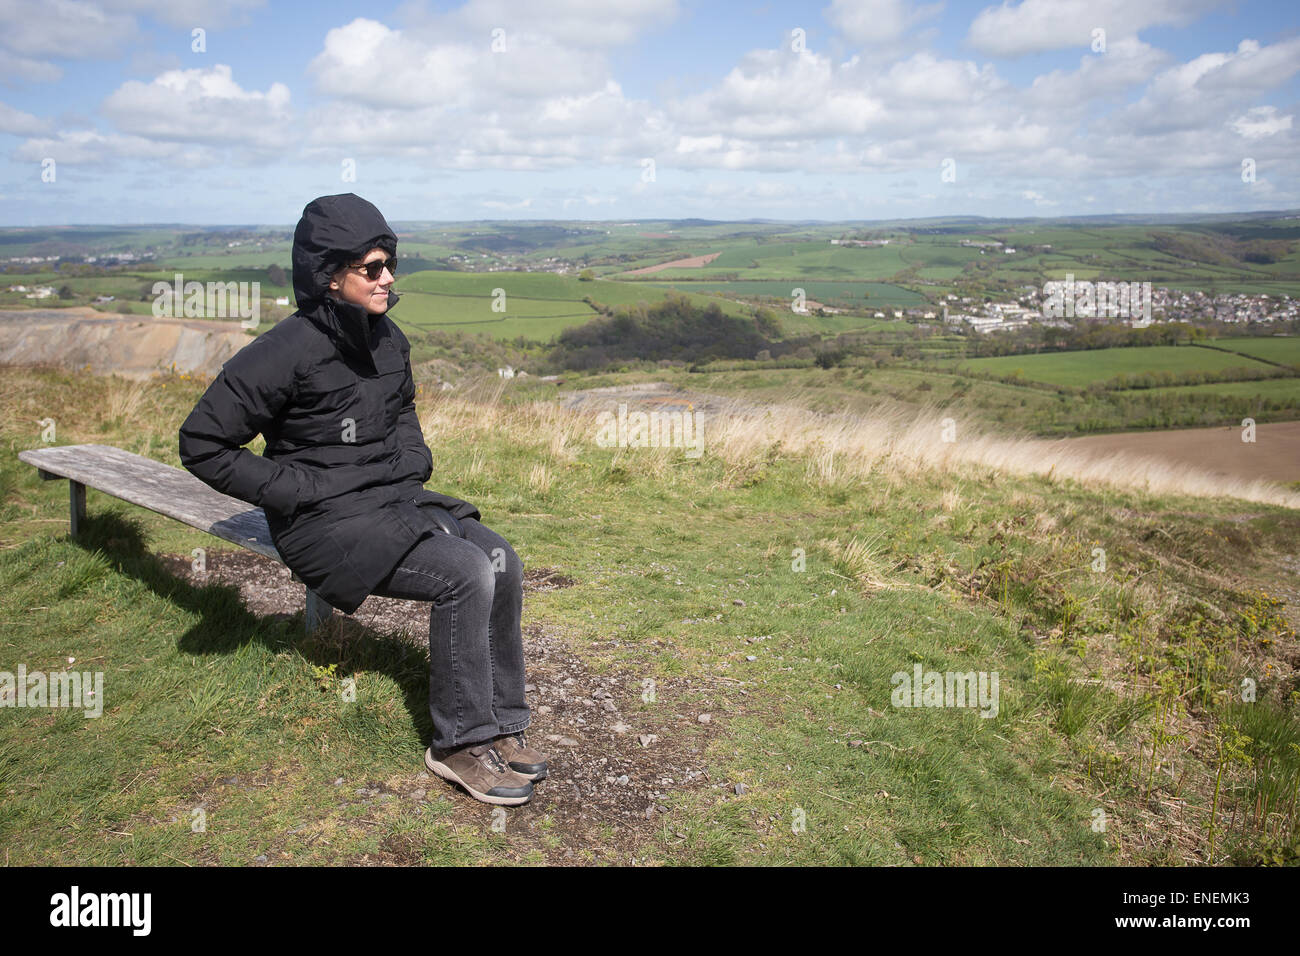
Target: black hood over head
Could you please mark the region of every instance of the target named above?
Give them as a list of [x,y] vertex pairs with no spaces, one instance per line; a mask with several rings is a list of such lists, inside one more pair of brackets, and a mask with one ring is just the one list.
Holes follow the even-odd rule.
[[[390,255],[396,256],[397,237],[378,209],[370,202],[352,193],[318,197],[306,206],[295,230],[292,254],[293,284],[298,312],[316,322],[330,334],[343,350],[373,364],[371,339],[380,317],[359,306],[335,299],[330,293],[329,283],[340,266],[363,257],[369,250],[378,247]],[[399,296],[391,290],[387,302],[389,310],[398,303]]]
[[[299,311],[307,312],[328,296],[328,287],[333,275],[342,264],[361,257],[372,248],[379,247],[390,255],[396,255],[397,237],[379,210],[370,202],[352,193],[318,197],[306,206],[295,230],[292,254],[293,285]],[[390,307],[396,303],[396,295],[390,295]]]

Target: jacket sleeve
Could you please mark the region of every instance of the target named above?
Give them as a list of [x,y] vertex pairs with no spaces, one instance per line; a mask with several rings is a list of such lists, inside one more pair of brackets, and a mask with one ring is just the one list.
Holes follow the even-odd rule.
[[230,358],[179,429],[179,455],[184,468],[218,491],[289,517],[309,495],[312,476],[292,466],[278,464],[242,446],[273,423],[294,392],[295,360],[277,349],[277,341],[265,334],[255,339]]
[[425,443],[414,403],[415,388],[408,353],[405,357],[405,373],[401,393],[403,404],[396,426],[399,448],[398,461],[394,470],[394,481],[416,479],[422,484],[427,482],[432,472],[432,455]]

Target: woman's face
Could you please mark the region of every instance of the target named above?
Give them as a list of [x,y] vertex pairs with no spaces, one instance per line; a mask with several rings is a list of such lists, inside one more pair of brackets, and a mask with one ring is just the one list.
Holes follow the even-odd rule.
[[372,314],[382,314],[388,310],[388,293],[396,279],[386,266],[382,269],[377,279],[371,280],[361,266],[373,262],[384,262],[389,255],[380,248],[373,248],[358,262],[350,264],[336,272],[328,287],[338,299],[362,307]]

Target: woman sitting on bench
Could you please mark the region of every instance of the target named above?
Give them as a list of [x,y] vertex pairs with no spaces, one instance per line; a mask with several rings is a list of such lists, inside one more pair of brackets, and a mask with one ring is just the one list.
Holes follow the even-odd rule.
[[[395,303],[396,237],[376,206],[351,193],[318,198],[307,205],[295,230],[292,261],[298,311],[249,343],[226,363],[179,430],[180,458],[185,468],[218,491],[261,506],[283,562],[317,595],[350,615],[370,594],[431,602],[429,707],[435,734],[424,759],[430,770],[488,804],[515,805],[529,801],[535,780],[546,778],[546,757],[528,745],[522,636],[522,564],[508,542],[479,522],[480,512],[471,503],[423,488],[434,467],[416,415],[408,340],[386,314]],[[241,447],[260,432],[267,438],[263,457]]]

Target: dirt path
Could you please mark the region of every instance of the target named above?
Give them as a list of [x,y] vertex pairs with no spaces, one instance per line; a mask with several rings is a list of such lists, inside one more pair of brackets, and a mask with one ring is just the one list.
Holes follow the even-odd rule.
[[[665,798],[681,790],[714,789],[721,799],[734,796],[732,783],[710,779],[703,756],[707,743],[722,727],[736,681],[725,688],[700,679],[656,679],[652,704],[643,700],[643,675],[618,666],[594,672],[558,627],[529,615],[528,595],[571,585],[573,581],[542,567],[525,571],[524,639],[528,700],[534,715],[529,737],[549,758],[550,772],[528,804],[510,811],[505,835],[517,859],[541,849],[550,863],[576,865],[592,861],[580,855],[587,850],[599,861],[624,863],[640,858],[672,815]],[[238,587],[244,604],[255,614],[287,619],[303,610],[303,587],[293,582],[287,568],[247,551],[209,553],[207,572],[197,576],[187,555],[159,555],[170,572],[192,584],[221,583]],[[349,781],[339,787],[340,799],[360,803],[397,799],[421,801],[446,796],[455,801],[454,819],[468,827],[484,828],[489,809],[425,772],[419,749],[413,745],[410,776],[401,782]],[[354,639],[369,631],[392,635],[405,629],[414,645],[428,647],[429,603],[370,596],[352,616],[342,617],[345,639]],[[425,848],[396,833],[386,838],[380,856],[356,863],[419,865]],[[707,724],[698,720],[701,713],[711,714]],[[557,846],[542,838],[559,836]]]

